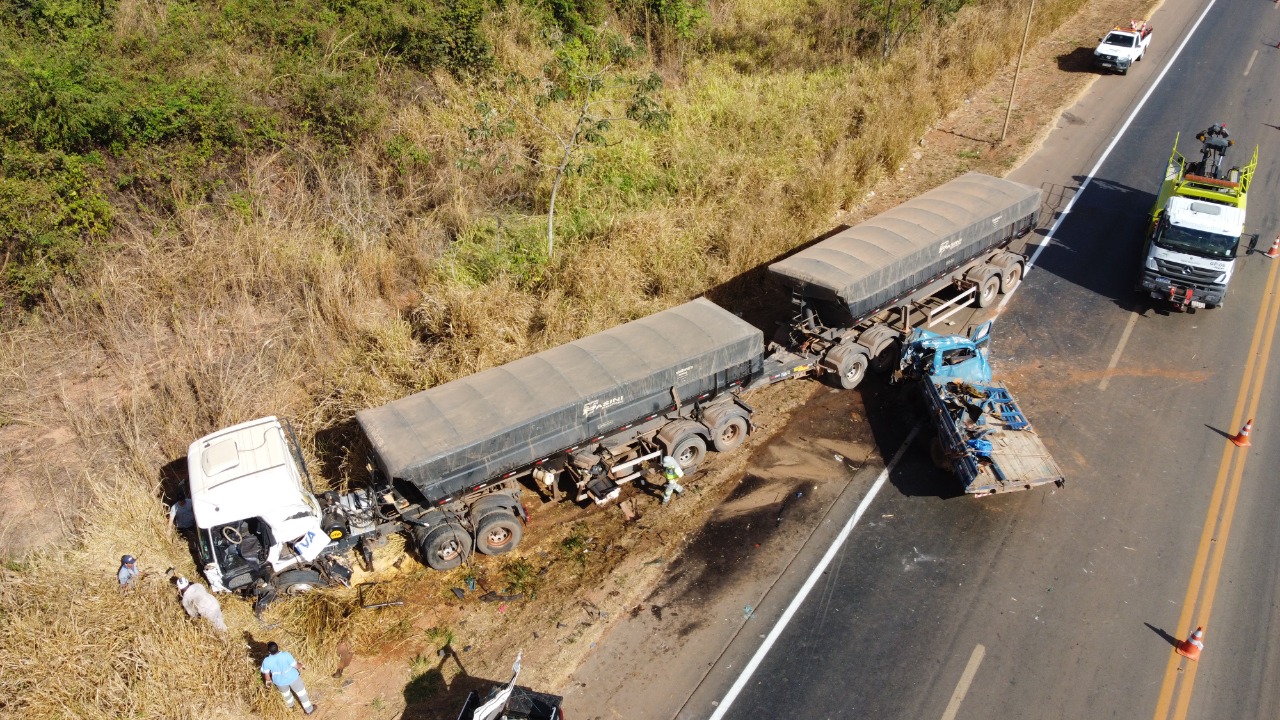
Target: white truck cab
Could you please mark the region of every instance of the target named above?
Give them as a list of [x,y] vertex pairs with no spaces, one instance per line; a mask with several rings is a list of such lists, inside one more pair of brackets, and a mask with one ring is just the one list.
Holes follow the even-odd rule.
[[1144,263],[1144,288],[1157,296],[1168,295],[1172,284],[1176,295],[1179,288],[1194,290],[1189,303],[1193,307],[1213,307],[1221,305],[1234,270],[1237,248],[1244,229],[1245,211],[1241,208],[1184,197],[1174,196],[1169,199],[1163,216],[1153,233]]
[[[322,511],[315,495],[304,486],[301,460],[283,425],[273,416],[224,429],[193,442],[188,450],[188,466],[192,504],[198,532],[198,548],[205,575],[213,590],[240,591],[263,577],[274,577],[315,560],[331,541],[322,528]],[[312,571],[294,570],[299,580],[310,580],[315,575],[314,584],[320,584],[320,576]]]

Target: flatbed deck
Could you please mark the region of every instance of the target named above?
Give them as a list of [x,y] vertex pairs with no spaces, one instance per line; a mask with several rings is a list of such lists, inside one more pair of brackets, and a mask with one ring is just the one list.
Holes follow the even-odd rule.
[[[983,385],[967,384],[948,386],[954,379],[943,378],[937,381],[921,383],[948,462],[968,494],[981,496],[1029,489],[1051,483],[1062,485],[1065,481],[1062,471],[1005,386],[996,382]],[[982,440],[990,444],[976,447]]]

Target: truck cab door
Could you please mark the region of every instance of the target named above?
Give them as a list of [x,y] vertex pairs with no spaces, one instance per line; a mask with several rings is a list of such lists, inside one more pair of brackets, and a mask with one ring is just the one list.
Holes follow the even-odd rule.
[[984,348],[989,340],[993,321],[986,321],[975,328],[969,336],[970,341],[978,348]]

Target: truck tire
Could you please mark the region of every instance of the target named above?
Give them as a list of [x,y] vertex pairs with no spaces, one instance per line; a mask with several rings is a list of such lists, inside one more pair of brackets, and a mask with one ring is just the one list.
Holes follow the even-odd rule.
[[498,510],[483,516],[476,524],[475,546],[480,553],[488,555],[500,555],[511,551],[519,544],[522,538],[523,528],[521,522],[511,512],[504,510]]
[[746,439],[749,429],[749,424],[747,418],[740,414],[731,414],[721,419],[716,426],[710,429],[711,444],[713,449],[720,453],[727,453],[739,447]]
[[325,582],[319,573],[311,570],[291,570],[282,573],[275,578],[274,584],[278,592],[289,595],[301,594],[325,586]]
[[672,445],[670,455],[674,457],[686,474],[690,473],[698,467],[706,456],[706,444],[702,437],[694,433],[689,433],[679,439]]
[[435,570],[449,570],[457,567],[470,556],[472,549],[472,537],[461,527],[451,522],[430,529],[420,543],[419,548],[421,555],[428,566]]
[[867,355],[857,348],[847,345],[841,345],[830,351],[825,359],[835,368],[836,380],[843,389],[855,389],[865,376],[869,365],[869,359]]
[[870,361],[870,368],[873,372],[882,373],[895,369],[898,363],[900,356],[901,343],[897,339],[884,345],[874,356]]
[[1013,292],[1021,283],[1024,272],[1024,267],[1020,262],[1006,268],[1000,279],[1000,292],[1007,295]]
[[991,306],[999,295],[1001,284],[1000,278],[998,274],[994,273],[981,280],[978,284],[974,299],[974,305],[979,308],[986,308]]

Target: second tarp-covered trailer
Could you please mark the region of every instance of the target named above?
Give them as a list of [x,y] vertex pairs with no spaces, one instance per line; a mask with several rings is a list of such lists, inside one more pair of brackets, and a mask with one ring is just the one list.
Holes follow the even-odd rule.
[[[783,345],[820,358],[826,370],[836,373],[844,387],[854,387],[871,361],[887,369],[896,364],[895,347],[914,325],[934,322],[969,301],[983,308],[1018,285],[1025,270],[1025,256],[1008,249],[1012,242],[1034,228],[1042,194],[1037,188],[978,173],[968,173],[868,220],[847,228],[768,267],[771,275],[790,288],[796,313]],[[949,297],[938,297],[952,287],[956,292]]]
[[596,455],[602,442],[613,456],[629,438],[609,440],[618,433],[635,434],[654,430],[655,421],[694,417],[707,405],[749,381],[762,370],[763,333],[740,318],[703,298],[629,323],[357,414],[358,422],[372,446],[379,470],[393,483],[412,485],[427,505],[439,505],[500,480],[529,472],[543,463],[561,467],[568,455]]

